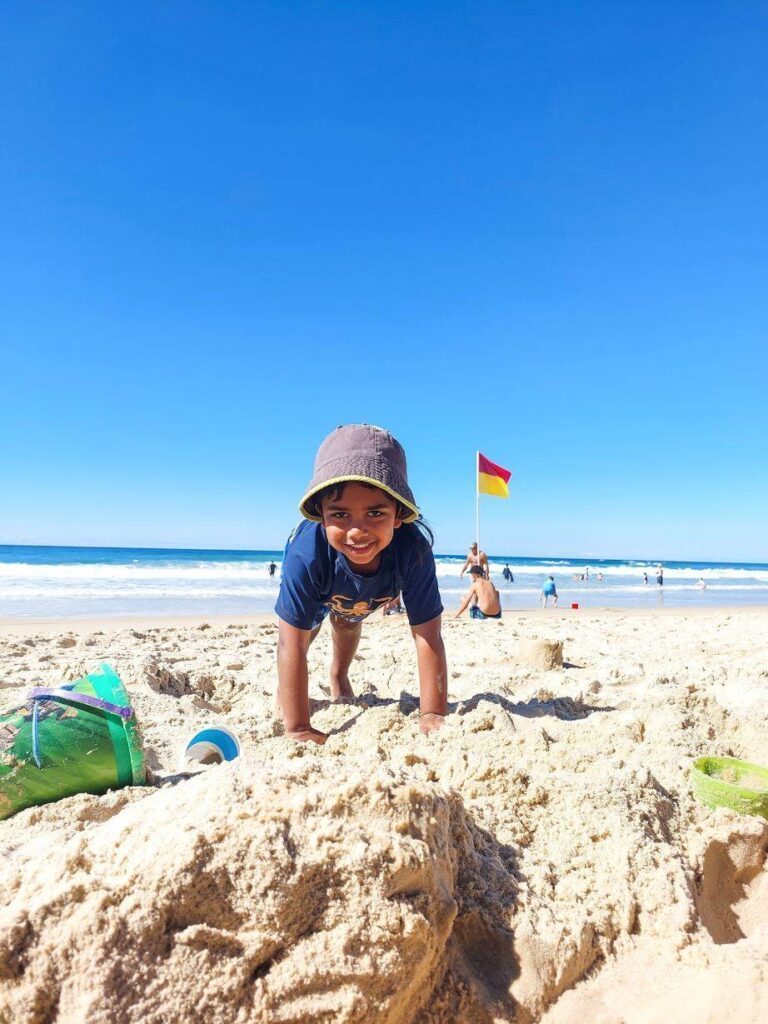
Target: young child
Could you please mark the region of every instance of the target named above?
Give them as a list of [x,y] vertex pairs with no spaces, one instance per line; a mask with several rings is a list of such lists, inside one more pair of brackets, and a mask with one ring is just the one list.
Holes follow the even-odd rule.
[[447,700],[447,666],[441,631],[442,608],[430,542],[420,528],[420,513],[407,481],[406,455],[399,443],[386,430],[363,423],[339,427],[324,440],[316,455],[313,478],[298,507],[305,520],[293,532],[286,547],[276,611],[279,618],[278,663],[278,698],[287,737],[323,744],[328,736],[310,725],[307,652],[327,615],[332,629],[333,653],[330,674],[332,697],[353,697],[348,671],[359,642],[363,619],[401,594],[415,642],[420,685],[420,729],[425,734],[443,726]]
[[474,597],[474,602],[470,608],[470,617],[477,619],[501,619],[501,605],[498,591],[492,582],[485,578],[483,568],[479,565],[472,565],[469,571],[472,579],[471,585],[456,615],[457,618],[462,615]]

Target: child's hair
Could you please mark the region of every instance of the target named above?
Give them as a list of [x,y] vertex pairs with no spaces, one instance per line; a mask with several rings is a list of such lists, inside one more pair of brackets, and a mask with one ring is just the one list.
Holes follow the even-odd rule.
[[[322,500],[327,498],[333,500],[340,500],[348,481],[335,484],[331,484],[316,492],[305,503],[306,510],[312,515],[322,518]],[[412,514],[412,510],[395,499],[381,488],[363,481],[357,481],[363,486],[371,490],[377,490],[395,502],[396,508],[395,513],[397,518],[406,518]],[[412,523],[403,525],[417,527],[427,539],[432,547],[434,541],[434,537],[429,526],[421,516]]]
[[469,571],[471,575],[484,575],[483,569],[478,565],[474,565],[470,567]]

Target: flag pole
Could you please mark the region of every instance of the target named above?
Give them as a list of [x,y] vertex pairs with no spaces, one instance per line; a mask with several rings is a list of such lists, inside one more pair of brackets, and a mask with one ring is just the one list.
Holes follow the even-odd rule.
[[479,525],[479,455],[479,449],[476,453],[476,470],[475,474],[476,484],[476,537],[478,560],[479,565],[480,546]]

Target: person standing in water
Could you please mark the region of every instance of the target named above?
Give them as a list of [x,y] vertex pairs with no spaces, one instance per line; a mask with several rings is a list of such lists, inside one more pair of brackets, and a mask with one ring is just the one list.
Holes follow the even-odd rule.
[[554,577],[550,575],[545,582],[541,594],[541,599],[542,607],[547,607],[549,598],[551,597],[553,606],[557,606],[558,597],[554,580]]
[[663,586],[664,579],[663,578],[663,574],[664,572],[663,567],[660,563],[657,568],[656,579],[658,586]]
[[472,565],[477,565],[482,569],[484,577],[488,579],[490,575],[488,561],[486,553],[478,548],[477,542],[473,542],[470,547],[467,557],[460,573],[460,578]]
[[268,567],[268,570],[270,578],[274,577],[277,567],[275,562],[271,561]]
[[510,583],[514,583],[514,576],[508,564],[506,564],[502,573],[503,578],[506,582]]

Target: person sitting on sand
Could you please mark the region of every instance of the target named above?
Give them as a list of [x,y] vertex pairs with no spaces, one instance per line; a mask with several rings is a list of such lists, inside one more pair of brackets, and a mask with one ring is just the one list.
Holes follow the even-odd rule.
[[551,597],[553,606],[557,605],[558,597],[554,580],[554,577],[550,575],[545,582],[541,594],[541,599],[542,607],[547,607],[549,598]]
[[482,568],[484,577],[488,579],[490,575],[488,561],[486,553],[478,548],[477,542],[472,542],[465,562],[460,572],[460,578],[473,564]]
[[420,730],[426,734],[443,726],[447,707],[447,663],[441,631],[442,608],[430,535],[408,484],[405,452],[395,438],[384,429],[362,423],[338,427],[322,442],[315,458],[314,475],[298,508],[304,518],[287,541],[276,611],[279,618],[278,651],[278,703],[284,722],[286,737],[323,744],[328,737],[310,723],[307,653],[325,618],[329,617],[333,647],[330,677],[332,698],[353,698],[348,672],[360,639],[362,621],[376,610],[391,603],[401,593],[415,642],[420,688]]
[[405,609],[402,604],[401,597],[398,592],[398,596],[388,603],[384,608],[383,614],[386,616],[403,613]]
[[499,594],[493,583],[484,577],[482,568],[478,565],[473,565],[469,571],[472,578],[472,583],[455,617],[459,618],[471,603],[470,616],[477,619],[501,618],[501,608]]

